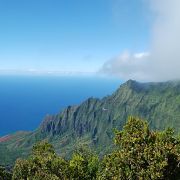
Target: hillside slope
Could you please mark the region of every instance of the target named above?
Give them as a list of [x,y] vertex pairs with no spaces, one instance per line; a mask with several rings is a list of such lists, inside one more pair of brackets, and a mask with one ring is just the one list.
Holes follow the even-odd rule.
[[[49,140],[55,147],[58,153],[67,157],[75,147],[80,143],[89,145],[96,149],[101,155],[112,148],[113,129],[116,128],[121,129],[125,122],[128,116],[137,116],[142,118],[148,120],[149,124],[152,129],[163,129],[167,127],[174,127],[176,132],[180,132],[180,81],[172,81],[160,83],[141,83],[130,80],[119,87],[119,89],[110,96],[104,97],[103,99],[89,98],[81,104],[77,106],[69,106],[58,114],[45,117],[39,128],[33,132],[21,134],[16,134],[4,142],[0,143],[0,149],[6,149],[8,160],[3,160],[0,154],[0,163],[10,163],[16,158],[20,156],[26,156],[34,143],[40,140],[45,139]],[[14,153],[12,153],[12,148]]]

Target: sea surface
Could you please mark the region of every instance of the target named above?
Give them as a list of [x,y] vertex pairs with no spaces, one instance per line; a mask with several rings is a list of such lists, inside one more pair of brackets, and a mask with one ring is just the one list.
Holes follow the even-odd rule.
[[37,128],[43,119],[47,114],[54,114],[60,112],[64,108],[69,105],[75,105],[81,103],[89,97],[94,97],[101,98],[105,96],[113,93],[119,86],[122,82],[120,80],[95,77],[63,77],[41,76],[0,76],[0,136],[1,136],[21,130],[33,130]]

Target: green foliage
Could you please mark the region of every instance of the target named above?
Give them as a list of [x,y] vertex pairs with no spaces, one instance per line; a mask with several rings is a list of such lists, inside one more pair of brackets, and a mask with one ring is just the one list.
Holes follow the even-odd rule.
[[44,141],[37,144],[33,147],[32,154],[27,160],[18,159],[14,167],[13,174],[13,179],[16,180],[27,179],[44,180],[69,179],[86,180],[84,179],[91,180],[96,179],[97,171],[98,173],[99,161],[99,160],[96,154],[95,156],[88,148],[79,148],[74,154],[72,158],[69,162],[66,161],[62,158],[56,155],[56,154],[52,145]]
[[70,161],[69,165],[71,177],[72,179],[83,180],[91,180],[96,179],[97,174],[99,165],[99,161],[98,156],[93,154],[89,149],[85,148],[80,148],[74,153],[72,159]]
[[31,156],[26,160],[18,159],[14,167],[12,180],[23,180],[27,179],[38,180],[93,180],[97,179],[102,180],[161,180],[165,179],[168,180],[180,180],[180,138],[175,137],[172,129],[168,129],[164,131],[152,131],[150,130],[147,122],[138,118],[130,117],[124,127],[121,131],[117,130],[115,132],[115,143],[117,148],[103,158],[100,162],[98,156],[93,153],[90,149],[83,145],[75,151],[71,159],[67,161],[57,155],[54,150],[53,146],[45,141],[40,142],[33,147]]
[[163,179],[172,180],[176,179],[180,179],[180,153],[179,149],[180,145],[180,141],[174,137],[174,133],[171,129],[161,132],[155,132],[149,130],[147,122],[137,118],[130,117],[127,123],[124,127],[122,131],[116,131],[115,142],[119,149],[104,157],[102,164],[101,170],[99,174],[100,179],[120,179],[124,180],[145,179],[150,180]]
[[13,178],[14,180],[25,179],[34,179],[55,180],[60,178],[62,179],[66,179],[67,174],[68,175],[67,171],[68,163],[63,159],[55,154],[55,152],[52,146],[46,142],[45,143],[44,141],[37,144],[33,147],[32,154],[29,158],[28,160],[17,160],[15,166],[14,165]]
[[39,143],[34,145],[32,151],[32,155],[39,157],[37,156],[55,155],[55,153],[54,149],[52,145],[45,141],[43,141]]
[[0,166],[0,180],[11,180],[12,174],[5,169],[4,167]]

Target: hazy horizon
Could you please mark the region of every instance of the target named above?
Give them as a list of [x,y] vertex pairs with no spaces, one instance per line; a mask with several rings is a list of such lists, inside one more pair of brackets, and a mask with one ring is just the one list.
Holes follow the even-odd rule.
[[1,123],[0,136],[1,136],[21,130],[25,131],[30,130],[35,130],[40,124],[47,114],[56,114],[66,107],[70,105],[77,105],[81,103],[90,97],[99,98],[112,94],[120,85],[122,82],[117,79],[98,78],[86,77],[69,77],[47,76],[15,76],[9,75],[7,76],[0,76],[0,82],[1,86],[0,91],[0,125]]
[[0,74],[22,74],[20,75],[28,74],[37,75],[42,74],[78,76],[76,75],[87,76],[102,76],[107,77],[111,76],[122,80],[133,79],[144,81],[163,81],[180,78],[180,60],[179,46],[180,38],[179,33],[180,29],[179,12],[180,1],[176,0],[146,0],[148,1],[140,0],[135,1],[125,0],[90,0],[86,1],[80,0],[75,1],[71,0],[54,1],[46,0],[34,1],[36,0],[26,1],[20,0],[16,1],[10,0],[0,2],[0,21],[1,25],[0,34]]

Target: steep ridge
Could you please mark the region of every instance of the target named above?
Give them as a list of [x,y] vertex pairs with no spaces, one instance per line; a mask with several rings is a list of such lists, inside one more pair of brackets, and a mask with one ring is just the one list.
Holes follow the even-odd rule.
[[10,152],[12,148],[18,152],[23,152],[24,157],[29,151],[34,143],[40,140],[45,139],[49,140],[55,147],[58,153],[67,157],[71,152],[79,143],[83,144],[87,144],[96,149],[100,153],[105,153],[112,147],[113,129],[116,128],[121,129],[125,122],[128,116],[136,116],[147,119],[152,129],[163,129],[167,127],[174,127],[176,132],[180,131],[180,81],[172,81],[160,83],[141,83],[131,80],[130,80],[120,86],[118,90],[110,96],[104,97],[103,99],[91,98],[88,99],[78,106],[69,106],[59,113],[60,114],[46,116],[38,129],[33,132],[27,134],[16,142],[17,136],[0,144],[6,147]]
[[122,127],[125,121],[129,115],[142,117],[148,120],[152,128],[157,129],[162,129],[168,126],[172,126],[178,131],[180,127],[179,121],[180,117],[180,84],[177,82],[155,83],[139,83],[135,81],[129,80],[118,89],[112,96],[106,97],[101,100],[93,98],[90,98],[78,106],[70,106],[61,113],[54,116],[49,116],[44,120],[39,129],[43,133],[54,135],[59,135],[64,133],[70,130],[76,133],[76,135],[81,136],[91,131],[92,137],[101,132],[101,126],[103,131],[107,128],[107,126],[111,128],[116,127]]

